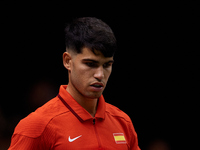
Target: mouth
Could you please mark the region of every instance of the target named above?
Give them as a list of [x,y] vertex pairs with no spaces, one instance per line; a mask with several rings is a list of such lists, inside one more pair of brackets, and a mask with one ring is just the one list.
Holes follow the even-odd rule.
[[91,84],[91,86],[99,88],[97,87],[101,88],[99,87],[104,87],[104,85],[102,83],[98,82]]
[[89,86],[91,86],[93,91],[101,91],[103,89],[104,85],[103,84],[98,82],[99,83],[94,83]]

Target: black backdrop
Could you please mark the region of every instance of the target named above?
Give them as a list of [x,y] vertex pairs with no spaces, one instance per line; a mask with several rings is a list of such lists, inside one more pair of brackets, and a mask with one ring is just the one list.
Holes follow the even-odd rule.
[[60,5],[52,3],[47,3],[43,5],[34,4],[8,4],[4,10],[1,19],[1,45],[2,85],[1,113],[4,118],[4,125],[1,137],[10,138],[14,128],[18,121],[36,109],[39,105],[32,107],[30,102],[28,102],[30,91],[35,84],[42,81],[48,82],[53,88],[55,93],[52,96],[56,95],[61,84],[67,84],[67,73],[62,64],[62,54],[65,50],[64,39],[64,24],[74,18],[86,16],[93,16],[101,19],[111,26],[116,36],[118,43],[118,50],[115,55],[115,62],[113,66],[113,71],[104,93],[106,101],[118,107],[127,113],[131,117],[139,139],[139,144],[142,149],[146,149],[150,141],[157,138],[165,140],[173,148],[179,148],[187,143],[194,143],[194,141],[187,142],[192,136],[187,134],[195,132],[194,128],[197,122],[195,118],[198,112],[197,105],[199,98],[199,53],[199,15],[196,8],[191,9],[180,7],[175,8],[154,10],[154,8],[139,8],[136,6],[126,9],[122,13],[122,9],[107,8],[107,13],[103,8],[96,10],[87,8],[88,14],[84,13],[84,9],[77,12],[78,8],[73,5]]

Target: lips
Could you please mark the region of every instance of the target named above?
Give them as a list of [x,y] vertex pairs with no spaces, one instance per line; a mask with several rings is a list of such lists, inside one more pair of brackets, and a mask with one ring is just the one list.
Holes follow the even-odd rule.
[[103,90],[104,86],[104,84],[99,82],[96,82],[90,85],[92,91],[99,92],[101,92]]
[[103,83],[97,82],[90,85],[97,88],[104,87]]

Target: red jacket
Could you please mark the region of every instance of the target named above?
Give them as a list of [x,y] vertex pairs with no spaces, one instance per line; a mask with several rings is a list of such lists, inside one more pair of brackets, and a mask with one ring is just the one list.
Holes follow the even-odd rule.
[[130,118],[125,113],[114,106],[105,102],[103,95],[99,98],[97,110],[94,118],[81,106],[78,104],[66,90],[67,85],[61,85],[58,96],[57,96],[20,121],[16,127],[11,140],[11,144],[8,150],[79,150],[77,149],[86,150],[140,150],[138,143],[137,135],[134,128]]

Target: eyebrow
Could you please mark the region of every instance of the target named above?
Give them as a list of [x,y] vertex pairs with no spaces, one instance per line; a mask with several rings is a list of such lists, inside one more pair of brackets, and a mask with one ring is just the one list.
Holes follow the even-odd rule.
[[[83,61],[90,61],[94,63],[98,63],[100,62],[92,59],[84,59],[81,61],[85,62]],[[105,62],[108,63],[114,63],[114,60],[109,60],[111,61]]]

